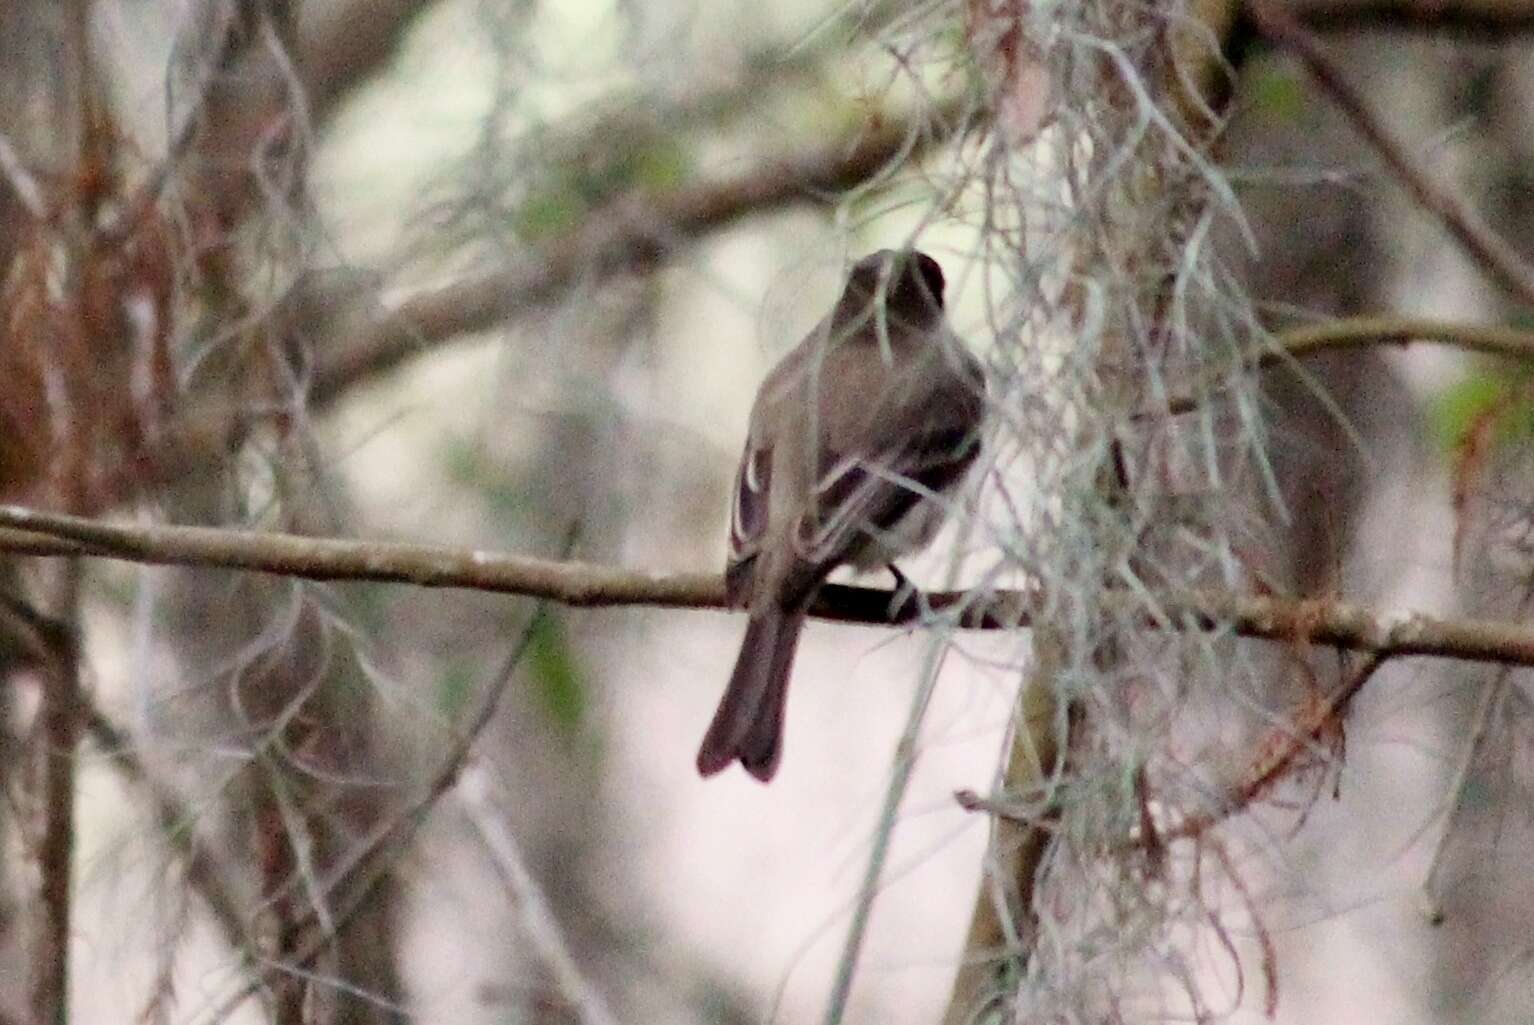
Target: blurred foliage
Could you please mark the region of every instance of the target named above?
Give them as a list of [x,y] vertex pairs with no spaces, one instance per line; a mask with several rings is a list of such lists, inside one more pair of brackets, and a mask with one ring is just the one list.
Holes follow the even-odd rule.
[[584,722],[587,700],[583,679],[578,670],[575,654],[561,618],[554,614],[541,614],[531,626],[525,663],[531,676],[538,699],[554,725],[566,738],[575,738]]
[[513,524],[537,521],[537,510],[523,478],[493,459],[481,444],[475,441],[453,438],[444,445],[442,465],[444,473],[453,484],[469,489],[482,497],[498,522]]
[[[588,696],[575,652],[563,623],[558,616],[543,611],[528,626],[528,639],[522,663],[530,681],[538,704],[561,735],[567,739],[576,738],[585,722]],[[481,684],[483,666],[479,660],[467,656],[449,660],[437,678],[435,694],[438,707],[445,718],[456,721],[464,714]]]
[[438,676],[436,694],[438,706],[445,718],[456,721],[466,708],[469,700],[474,692],[477,679],[477,664],[465,659],[454,659],[449,661]]
[[515,218],[519,236],[532,242],[573,231],[590,212],[629,192],[659,193],[675,188],[685,180],[694,163],[677,135],[653,126],[614,122],[595,134],[601,145],[583,149],[560,161],[546,173],[548,180],[533,189],[518,207]]
[[1306,106],[1305,88],[1299,75],[1291,67],[1272,61],[1263,61],[1250,72],[1244,85],[1251,110],[1256,114],[1276,121],[1297,122],[1301,120]]
[[1489,424],[1492,428],[1490,442],[1497,444],[1534,437],[1534,390],[1530,390],[1531,376],[1526,369],[1498,365],[1472,372],[1433,398],[1429,406],[1428,419],[1435,439],[1442,451],[1451,453],[1460,448],[1471,433]]
[[1497,780],[1487,778],[1483,775],[1469,775],[1459,793],[1460,804],[1468,811],[1478,811],[1496,808],[1497,797],[1502,788]]

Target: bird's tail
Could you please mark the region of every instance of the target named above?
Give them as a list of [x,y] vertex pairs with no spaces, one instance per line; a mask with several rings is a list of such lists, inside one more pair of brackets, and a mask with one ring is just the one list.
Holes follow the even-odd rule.
[[751,616],[733,673],[713,719],[702,742],[697,759],[697,769],[703,777],[713,775],[738,759],[749,773],[765,783],[772,779],[781,758],[784,709],[793,660],[806,614],[801,611],[788,611],[775,607]]

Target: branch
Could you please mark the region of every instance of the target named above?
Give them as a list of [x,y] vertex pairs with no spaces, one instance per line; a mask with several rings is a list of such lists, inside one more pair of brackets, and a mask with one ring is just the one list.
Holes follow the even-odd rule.
[[310,6],[314,12],[305,11],[315,23],[303,25],[299,45],[299,60],[314,120],[325,120],[347,98],[388,64],[417,18],[435,4],[437,0],[350,0],[346,2]]
[[1299,359],[1331,350],[1378,344],[1408,344],[1414,342],[1433,342],[1484,354],[1534,360],[1534,332],[1497,325],[1474,325],[1428,318],[1384,315],[1343,318],[1305,327],[1285,330],[1277,336],[1280,351],[1263,354],[1257,365],[1267,367],[1286,358]]
[[[1273,336],[1274,345],[1245,364],[1254,369],[1262,369],[1336,350],[1375,345],[1406,345],[1418,342],[1437,343],[1487,355],[1534,360],[1534,332],[1497,325],[1473,325],[1427,318],[1382,315],[1336,319],[1314,325],[1280,331]],[[1201,406],[1208,391],[1221,383],[1218,378],[1209,381],[1207,387],[1168,397],[1164,410],[1154,411],[1178,414],[1193,411]]]
[[35,862],[34,899],[28,902],[25,926],[31,934],[27,974],[29,1021],[64,1019],[67,999],[72,878],[70,868],[74,846],[72,823],[74,797],[72,717],[65,713],[79,693],[79,656],[77,622],[47,614],[6,587],[0,587],[0,665],[9,660],[33,667],[42,678],[38,731],[43,737],[28,754],[34,761],[23,778],[27,780],[22,807],[29,815],[20,821],[41,820],[25,833],[29,858]]
[[[370,305],[356,305],[338,319],[337,336],[347,340],[343,349],[322,355],[309,395],[314,407],[325,405],[362,380],[384,373],[452,338],[488,329],[509,317],[555,299],[576,281],[653,268],[684,244],[742,218],[794,204],[835,202],[847,190],[876,183],[907,160],[953,137],[959,112],[950,104],[928,119],[892,119],[863,130],[855,137],[839,139],[756,167],[733,178],[690,185],[658,199],[625,198],[587,216],[579,229],[537,248],[510,266],[417,295],[381,315]],[[329,303],[317,296],[314,308],[326,309]]]
[[[580,279],[650,269],[681,245],[747,216],[799,202],[824,202],[826,196],[875,181],[903,156],[916,155],[951,138],[960,113],[952,103],[927,123],[891,121],[852,140],[841,140],[725,180],[691,185],[658,200],[625,199],[587,217],[582,226],[507,267],[422,293],[380,314],[372,304],[315,296],[316,310],[343,306],[335,333],[347,342],[337,350],[322,355],[309,393],[316,409],[335,401],[358,383],[387,372],[459,336],[489,329],[508,317],[553,300]],[[1296,30],[1331,75],[1328,88],[1343,90],[1353,104],[1339,100],[1427,209],[1439,214],[1451,231],[1502,285],[1534,306],[1534,272],[1455,195],[1432,182],[1400,144],[1388,136],[1307,33],[1284,15],[1285,31]],[[1505,355],[1534,356],[1534,335],[1500,328],[1469,328],[1438,321],[1381,318],[1333,324],[1289,333],[1283,347],[1295,355],[1366,342],[1405,342],[1417,337]],[[1272,34],[1271,13],[1252,15]]]
[[1342,70],[1326,52],[1319,39],[1289,13],[1269,0],[1247,0],[1245,11],[1258,32],[1278,46],[1293,53],[1338,106],[1347,114],[1360,134],[1373,147],[1419,205],[1438,219],[1446,230],[1495,282],[1525,305],[1534,307],[1534,269],[1459,196],[1429,173],[1403,143],[1390,134],[1360,92],[1348,82]]
[[1458,835],[1457,824],[1471,799],[1472,773],[1492,726],[1500,714],[1503,703],[1510,693],[1509,671],[1505,668],[1495,673],[1493,679],[1483,684],[1468,737],[1464,743],[1448,788],[1449,804],[1447,815],[1434,847],[1421,888],[1421,901],[1426,918],[1431,925],[1441,925],[1445,918],[1441,889],[1441,873],[1445,853],[1451,839]]
[[1534,31],[1534,4],[1512,0],[1457,0],[1451,3],[1440,0],[1355,0],[1348,2],[1333,0],[1302,0],[1291,7],[1292,14],[1314,31],[1339,32],[1366,30],[1418,32],[1458,36],[1486,43],[1511,42],[1515,35]]
[[[387,582],[524,595],[576,607],[642,606],[698,609],[728,609],[722,578],[710,574],[652,572],[446,546],[326,538],[205,527],[127,525],[0,505],[0,551],[45,556],[91,556],[138,563],[246,570],[304,579]],[[1126,592],[1112,599],[1119,614],[1147,629],[1228,631],[1242,637],[1338,648],[1386,657],[1430,656],[1501,665],[1534,666],[1534,628],[1483,619],[1446,619],[1415,613],[1379,614],[1363,607],[1342,602],[1190,591],[1158,595],[1155,611],[1146,612],[1144,599]],[[982,595],[965,591],[934,592],[898,604],[890,591],[828,584],[809,613],[824,620],[871,625],[911,625],[928,615],[951,616],[961,628],[988,630],[1025,628],[1045,597],[1030,590],[1001,590]]]
[[[59,634],[63,642],[56,647],[42,687],[36,739],[27,754],[35,760],[29,771],[35,773],[31,798],[37,802],[42,824],[33,853],[38,877],[36,899],[28,905],[31,933],[29,997],[34,1022],[68,1021],[72,910],[74,894],[73,862],[77,847],[74,815],[76,807],[76,757],[80,727],[81,679],[75,626]],[[78,562],[63,566],[60,602],[72,625],[78,623]]]

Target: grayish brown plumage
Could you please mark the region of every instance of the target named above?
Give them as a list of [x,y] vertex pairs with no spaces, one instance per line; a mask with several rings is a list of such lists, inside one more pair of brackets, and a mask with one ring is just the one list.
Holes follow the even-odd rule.
[[785,697],[797,641],[809,607],[825,578],[840,565],[872,570],[929,541],[942,521],[945,493],[957,487],[978,453],[985,389],[980,366],[951,333],[943,317],[944,276],[937,262],[922,252],[883,250],[858,261],[835,308],[771,371],[758,392],[737,480],[725,581],[732,604],[750,611],[747,630],[733,674],[697,756],[699,773],[710,776],[737,760],[756,778],[769,781],[779,765]]

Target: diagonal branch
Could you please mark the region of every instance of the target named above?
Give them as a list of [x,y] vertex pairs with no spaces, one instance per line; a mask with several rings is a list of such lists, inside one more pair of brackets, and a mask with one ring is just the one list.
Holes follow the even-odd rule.
[[310,107],[316,120],[323,120],[391,61],[411,26],[438,0],[348,0],[310,6],[300,32],[298,56]]
[[1377,652],[1369,655],[1353,668],[1339,687],[1314,706],[1303,711],[1268,743],[1258,745],[1258,755],[1248,767],[1241,780],[1213,809],[1193,814],[1174,824],[1156,839],[1159,843],[1198,838],[1221,821],[1246,808],[1273,788],[1325,732],[1340,723],[1351,702],[1390,657]]
[[578,1025],[618,1025],[618,1021],[599,992],[579,966],[566,941],[548,900],[538,885],[507,823],[510,816],[491,798],[489,774],[481,770],[468,773],[460,790],[460,804],[479,837],[518,912],[524,935],[551,976],[561,997],[569,1004]]
[[[722,578],[708,574],[662,573],[445,546],[366,541],[202,527],[125,525],[0,505],[0,551],[49,556],[91,556],[141,563],[240,569],[314,580],[362,580],[518,594],[578,607],[644,606],[700,609],[728,609]],[[1503,665],[1534,666],[1534,627],[1481,619],[1446,619],[1414,613],[1386,614],[1343,602],[1240,595],[1211,591],[1183,591],[1160,595],[1157,614],[1145,613],[1143,596],[1127,593],[1106,599],[1124,621],[1155,630],[1228,630],[1240,637],[1324,646],[1387,657],[1432,656]],[[909,625],[928,615],[947,616],[968,629],[1015,629],[1028,626],[1045,597],[1029,590],[935,592],[921,596],[924,611],[886,591],[833,584],[826,587],[810,614],[826,620],[873,625]]]
[[1244,9],[1257,31],[1278,46],[1294,54],[1337,105],[1346,113],[1360,134],[1372,146],[1418,204],[1436,218],[1467,253],[1501,287],[1525,305],[1534,307],[1534,270],[1508,241],[1491,228],[1462,197],[1437,179],[1401,141],[1391,134],[1314,34],[1307,30],[1293,15],[1270,0],[1247,0]]

